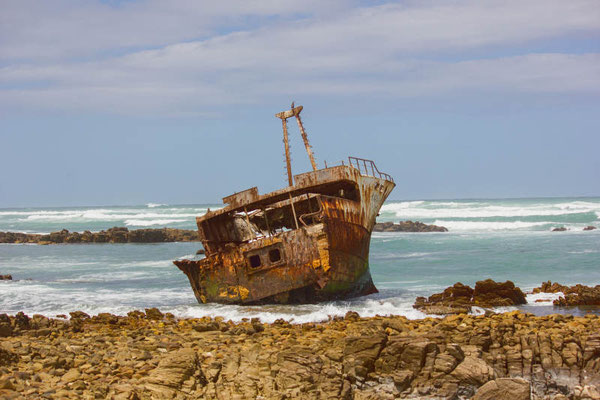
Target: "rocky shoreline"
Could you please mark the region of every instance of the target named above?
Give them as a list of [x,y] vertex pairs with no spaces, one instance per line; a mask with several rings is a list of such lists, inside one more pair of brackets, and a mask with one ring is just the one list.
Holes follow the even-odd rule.
[[519,312],[481,316],[462,314],[439,318],[409,320],[403,317],[360,318],[354,311],[325,323],[291,324],[281,320],[268,325],[256,319],[235,324],[219,318],[177,319],[156,309],[131,312],[125,317],[103,314],[91,317],[81,312],[72,313],[70,318],[49,319],[39,315],[30,318],[21,313],[14,316],[0,315],[0,398],[95,399],[179,399],[196,398],[281,399],[286,398],[319,399],[391,399],[395,398],[448,399],[600,399],[600,317],[593,315],[582,317],[555,315],[539,317]]
[[95,232],[85,231],[81,233],[75,232],[70,232],[66,229],[48,234],[32,234],[13,232],[0,232],[0,243],[21,243],[46,244],[64,244],[99,243],[149,243],[172,242],[182,242],[199,241],[198,232],[194,230],[188,230],[171,228],[153,229],[144,229],[130,230],[126,227],[114,227],[105,231]]
[[409,220],[407,221],[401,221],[397,223],[389,222],[380,223],[376,223],[373,228],[373,232],[448,232],[448,229],[444,227],[435,225],[428,225],[418,221],[413,222]]

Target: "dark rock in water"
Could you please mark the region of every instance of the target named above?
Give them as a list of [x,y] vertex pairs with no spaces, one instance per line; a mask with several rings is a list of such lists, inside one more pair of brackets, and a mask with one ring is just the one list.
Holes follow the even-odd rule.
[[8,274],[6,275],[0,275],[0,280],[13,280],[12,275]]
[[553,301],[553,304],[557,306],[579,306],[583,305],[592,306],[600,306],[600,285],[596,285],[595,287],[591,287],[579,284],[572,286],[566,286],[555,282],[548,281],[543,283],[540,287],[533,290],[533,293],[555,293],[562,292],[565,296]]
[[196,255],[201,255],[205,254],[205,250],[203,249],[199,249],[198,251],[197,249]]
[[446,232],[449,230],[445,227],[434,225],[428,225],[418,221],[415,222],[411,221],[401,221],[396,224],[392,222],[376,223],[373,228],[373,231],[378,232]]
[[588,226],[582,229],[585,231],[588,231],[598,229],[594,226],[590,226],[592,225]]
[[87,230],[82,233],[74,232],[70,232],[65,229],[45,235],[8,232],[0,232],[0,243],[36,243],[40,244],[79,243],[141,243],[199,241],[198,231],[171,228],[153,229],[140,229],[131,231],[126,227],[114,227],[107,230],[93,233]]
[[525,294],[511,281],[508,281],[501,283],[488,279],[486,280],[477,282],[474,291],[473,296],[475,304],[484,307],[508,306],[515,305],[526,304]]
[[428,298],[418,297],[413,307],[429,314],[434,314],[441,315],[466,313],[471,311],[472,306],[489,307],[507,306],[525,304],[526,302],[524,293],[510,281],[500,283],[490,279],[482,281],[477,281],[474,289],[459,282],[440,293],[432,295]]
[[567,231],[567,228],[565,227],[556,227],[558,228],[553,228],[552,231],[554,232],[558,232]]

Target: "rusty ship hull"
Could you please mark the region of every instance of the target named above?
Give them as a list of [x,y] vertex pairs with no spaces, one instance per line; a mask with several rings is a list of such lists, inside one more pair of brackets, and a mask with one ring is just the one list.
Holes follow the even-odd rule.
[[371,232],[381,206],[395,186],[392,177],[380,172],[372,161],[349,157],[348,163],[327,168],[315,170],[290,177],[289,187],[260,196],[256,187],[235,194],[222,199],[228,205],[197,218],[198,233],[205,249],[205,258],[198,260],[179,260],[174,262],[188,277],[197,300],[201,303],[213,302],[230,304],[305,303],[341,299],[376,293],[369,269],[369,252]]

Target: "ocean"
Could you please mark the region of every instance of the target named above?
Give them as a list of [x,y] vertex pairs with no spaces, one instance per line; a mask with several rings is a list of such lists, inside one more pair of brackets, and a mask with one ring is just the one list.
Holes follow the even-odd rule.
[[[90,314],[105,312],[122,315],[132,310],[155,307],[180,317],[220,316],[236,321],[257,316],[266,323],[282,318],[298,323],[324,320],[354,310],[362,316],[387,315],[403,315],[409,318],[422,318],[426,315],[412,308],[415,297],[432,295],[457,282],[473,286],[476,281],[489,278],[499,281],[511,280],[526,292],[548,280],[566,284],[600,285],[600,230],[582,231],[588,224],[600,228],[600,198],[533,198],[529,199],[389,201],[382,207],[378,221],[416,220],[447,227],[448,233],[373,233],[370,254],[370,269],[379,293],[351,300],[307,305],[281,306],[232,306],[197,303],[186,277],[171,262],[177,258],[193,258],[201,243],[28,245],[24,244],[0,244],[0,274],[12,274],[14,281],[0,281],[0,313],[14,314],[20,312],[50,316],[81,310]],[[0,209],[0,231],[47,233],[65,228],[71,231],[96,231],[116,226],[126,226],[131,229],[167,227],[195,229],[195,217],[221,205],[171,205],[150,203],[138,206]],[[557,295],[528,295],[529,304],[518,308],[535,314],[562,313],[583,314],[587,312],[599,313],[597,309],[558,309],[550,303]],[[566,232],[551,232],[552,228],[565,226]],[[517,309],[508,307],[498,311]]]

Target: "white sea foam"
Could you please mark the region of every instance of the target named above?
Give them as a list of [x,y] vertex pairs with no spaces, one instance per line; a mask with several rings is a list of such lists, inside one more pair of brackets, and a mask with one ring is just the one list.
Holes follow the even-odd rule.
[[511,230],[528,228],[552,224],[552,222],[526,222],[522,221],[502,222],[478,221],[464,221],[442,220],[436,220],[433,224],[447,227],[451,231],[476,231],[480,230],[484,231],[505,230]]
[[568,254],[585,254],[596,253],[600,253],[600,249],[583,249],[585,250],[577,251],[569,251]]
[[318,322],[327,321],[330,317],[343,316],[349,311],[356,311],[363,317],[398,315],[403,315],[410,319],[418,319],[426,317],[427,315],[412,308],[411,303],[405,300],[396,298],[381,300],[368,299],[357,302],[341,302],[299,306],[264,306],[256,307],[225,305],[200,305],[176,307],[169,311],[180,317],[190,317],[197,318],[207,316],[222,316],[226,319],[238,322],[245,318],[259,318],[264,322],[271,323],[278,319],[283,319],[295,323]]
[[154,208],[164,206],[166,206],[166,204],[156,203],[148,203],[145,205],[149,208]]
[[526,300],[528,305],[539,306],[545,306],[552,305],[553,301],[564,295],[561,291],[557,293],[534,293],[536,294],[531,293],[526,295]]
[[393,253],[387,253],[377,254],[376,259],[380,260],[384,259],[415,258],[424,258],[435,254],[437,253],[427,252],[421,252],[399,253],[395,252]]
[[128,219],[124,221],[125,225],[130,226],[147,226],[160,225],[164,225],[181,222],[186,222],[186,219],[158,219],[152,220],[132,219]]
[[592,202],[576,201],[568,203],[560,203],[509,205],[490,204],[483,201],[478,203],[472,202],[397,202],[385,204],[381,209],[381,213],[392,213],[397,217],[404,219],[462,218],[518,217],[539,216],[554,216],[595,212],[600,218],[600,203]]

